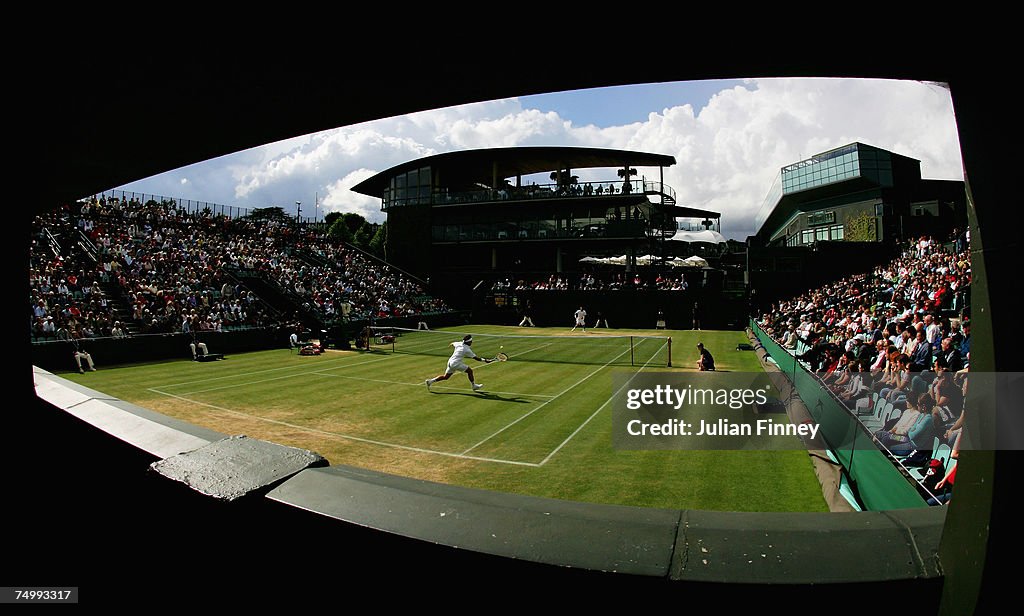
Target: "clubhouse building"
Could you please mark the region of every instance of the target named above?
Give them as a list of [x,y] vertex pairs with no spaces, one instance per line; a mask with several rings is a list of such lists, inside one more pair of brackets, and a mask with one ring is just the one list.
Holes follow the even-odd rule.
[[501,276],[576,272],[582,259],[625,256],[627,272],[636,266],[638,255],[670,259],[680,219],[696,219],[698,228],[716,232],[720,230],[720,214],[677,205],[674,189],[664,183],[664,169],[677,161],[671,156],[633,151],[567,147],[517,147],[451,152],[407,162],[377,174],[352,188],[355,192],[379,198],[388,218],[387,255],[389,262],[453,291],[455,281]]

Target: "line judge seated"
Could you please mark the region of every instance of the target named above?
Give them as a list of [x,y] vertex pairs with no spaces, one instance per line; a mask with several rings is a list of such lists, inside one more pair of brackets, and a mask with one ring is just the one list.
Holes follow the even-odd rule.
[[209,353],[207,345],[203,342],[198,340],[194,333],[193,338],[189,346],[192,354],[193,360],[198,360],[197,349],[204,356],[208,355]]

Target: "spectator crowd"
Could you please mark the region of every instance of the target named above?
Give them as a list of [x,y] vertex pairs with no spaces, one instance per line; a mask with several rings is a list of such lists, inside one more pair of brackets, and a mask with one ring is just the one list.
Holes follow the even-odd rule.
[[211,331],[275,325],[288,319],[228,273],[234,269],[257,271],[328,320],[336,318],[356,319],[449,311],[442,300],[430,297],[419,283],[361,252],[336,242],[314,226],[300,227],[280,219],[229,218],[205,212],[189,212],[169,202],[93,198],[40,215],[33,220],[29,276],[30,282],[31,332],[34,339],[121,337],[134,333],[157,333]]
[[653,282],[637,273],[585,271],[578,275],[560,274],[551,274],[546,278],[517,279],[514,283],[511,279],[494,281],[491,291],[498,292],[533,290],[550,290],[554,291],[571,290],[620,290],[627,289],[640,290],[685,291],[690,287],[685,274],[663,273],[656,274]]
[[851,276],[775,304],[756,317],[759,326],[810,371],[815,372],[826,387],[859,418],[871,418],[882,405],[890,404],[894,410],[892,418],[872,431],[876,442],[898,458],[930,456],[936,441],[957,450],[963,425],[970,358],[970,283],[969,235],[963,233],[943,244],[925,236],[906,245],[898,257],[867,274]]

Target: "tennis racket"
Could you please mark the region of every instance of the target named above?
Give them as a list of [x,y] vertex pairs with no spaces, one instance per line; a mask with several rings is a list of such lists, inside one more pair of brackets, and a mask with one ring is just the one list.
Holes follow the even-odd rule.
[[508,359],[508,355],[503,352],[499,352],[495,357],[491,359],[492,363],[494,361],[507,361]]

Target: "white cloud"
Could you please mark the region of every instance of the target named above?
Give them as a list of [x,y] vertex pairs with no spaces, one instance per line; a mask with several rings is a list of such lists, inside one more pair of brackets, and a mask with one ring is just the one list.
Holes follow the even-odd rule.
[[370,222],[384,222],[386,216],[380,210],[380,199],[374,198],[351,191],[351,187],[377,174],[378,171],[360,168],[352,172],[328,186],[327,190],[320,203],[320,215],[322,216],[330,212],[352,212],[359,213]]
[[603,129],[603,133],[614,136],[611,146],[674,155],[678,164],[665,170],[665,182],[676,189],[679,204],[722,211],[723,232],[737,238],[753,232],[753,217],[782,166],[856,140],[922,160],[922,177],[940,179],[962,179],[957,136],[949,92],[935,85],[899,81],[820,79],[759,79],[716,94],[702,110],[696,111],[688,105],[652,113],[643,125]]
[[[380,220],[379,201],[351,192],[349,188],[363,179],[398,164],[440,152],[478,148],[532,145],[563,145],[629,149],[675,156],[677,164],[665,170],[665,182],[675,189],[679,204],[721,211],[725,235],[738,238],[753,232],[753,217],[781,166],[856,140],[921,160],[924,178],[962,179],[959,145],[949,91],[936,84],[886,80],[814,79],[756,79],[718,93],[701,109],[686,104],[650,113],[645,121],[616,126],[579,126],[555,113],[523,108],[516,98],[415,113],[299,137],[188,167],[190,191],[203,190],[205,200],[249,207],[312,202],[319,193],[324,211],[357,211],[372,220]],[[579,171],[585,179],[615,179],[614,172]],[[641,169],[652,180],[658,169]]]

